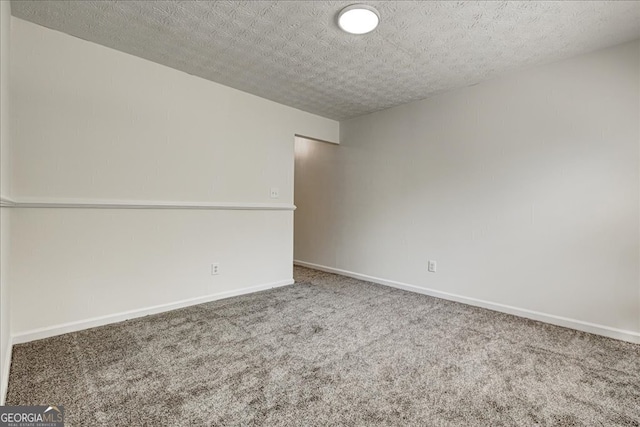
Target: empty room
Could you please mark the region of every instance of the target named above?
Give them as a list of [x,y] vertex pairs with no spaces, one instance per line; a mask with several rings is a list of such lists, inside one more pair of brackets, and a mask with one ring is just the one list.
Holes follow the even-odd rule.
[[76,1],[0,0],[0,255],[0,426],[640,426],[640,1]]

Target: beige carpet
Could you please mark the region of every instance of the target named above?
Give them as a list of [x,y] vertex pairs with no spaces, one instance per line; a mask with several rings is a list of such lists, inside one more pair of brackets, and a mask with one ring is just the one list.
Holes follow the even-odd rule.
[[640,422],[640,346],[451,302],[296,267],[296,285],[210,303],[162,314],[16,346],[13,355],[7,404],[63,404],[71,426],[173,426],[201,425],[288,426],[397,426],[638,426]]

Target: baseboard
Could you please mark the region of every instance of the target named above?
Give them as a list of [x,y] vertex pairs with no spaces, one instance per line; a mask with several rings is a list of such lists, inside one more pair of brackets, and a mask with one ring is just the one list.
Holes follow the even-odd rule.
[[32,330],[16,334],[12,336],[12,344],[19,344],[55,336],[119,322],[127,320],[165,312],[177,309],[232,297],[284,286],[290,285],[294,283],[294,279],[289,279],[235,290],[227,291],[205,296],[188,299],[141,309],[134,310],[78,321],[61,324]]
[[603,336],[633,343],[640,344],[640,333],[582,321],[521,308],[459,295],[421,287],[405,283],[380,278],[299,260],[294,260],[294,265],[297,265],[336,274],[391,287],[475,306],[547,323]]
[[0,406],[3,406],[5,403],[8,387],[10,369],[12,357],[12,350],[13,344],[12,339],[10,336],[7,344],[7,348],[6,352],[4,356],[4,363],[2,371],[2,380],[0,386]]

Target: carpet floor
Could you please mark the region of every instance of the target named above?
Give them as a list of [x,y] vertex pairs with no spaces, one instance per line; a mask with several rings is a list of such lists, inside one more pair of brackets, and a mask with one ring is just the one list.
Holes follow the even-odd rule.
[[7,405],[52,404],[64,405],[68,426],[185,426],[189,425],[300,426],[640,426],[640,346],[482,309],[303,268],[294,269],[298,284],[14,346]]

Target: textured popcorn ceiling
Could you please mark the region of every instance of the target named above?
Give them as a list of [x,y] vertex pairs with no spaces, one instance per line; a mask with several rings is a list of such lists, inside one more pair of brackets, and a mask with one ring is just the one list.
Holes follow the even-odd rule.
[[442,91],[472,84],[528,65],[550,61],[612,45],[640,37],[640,2],[536,2],[384,2],[366,1],[381,13],[381,25],[372,33],[362,36],[347,35],[336,26],[336,16],[341,8],[355,2],[295,1],[226,1],[212,2],[178,1],[13,1],[11,6],[14,16],[300,109],[334,119],[345,119],[427,97]]

